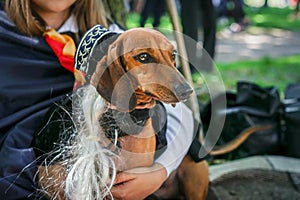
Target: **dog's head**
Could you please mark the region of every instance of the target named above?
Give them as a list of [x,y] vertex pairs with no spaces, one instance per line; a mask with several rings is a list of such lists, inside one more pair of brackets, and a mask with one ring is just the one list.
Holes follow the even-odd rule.
[[[159,100],[166,103],[176,103],[180,101],[184,101],[188,99],[193,90],[181,74],[176,68],[175,58],[176,56],[176,50],[166,37],[159,32],[154,30],[142,28],[137,28],[126,31],[116,37],[107,47],[107,54],[103,56],[97,62],[95,71],[92,75],[90,83],[95,86],[100,95],[113,106],[120,111],[130,111],[134,109],[150,108],[155,105],[155,100]],[[102,48],[100,43],[93,53],[94,55],[97,54],[97,49]]]

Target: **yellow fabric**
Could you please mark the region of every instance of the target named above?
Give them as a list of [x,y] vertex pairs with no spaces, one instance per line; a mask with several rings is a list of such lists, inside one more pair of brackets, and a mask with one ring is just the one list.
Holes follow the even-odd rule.
[[65,34],[61,34],[56,31],[53,29],[48,29],[44,34],[44,36],[48,36],[52,39],[57,41],[65,45],[62,52],[63,55],[66,56],[74,57],[75,55],[76,50],[76,46],[72,38],[69,36]]

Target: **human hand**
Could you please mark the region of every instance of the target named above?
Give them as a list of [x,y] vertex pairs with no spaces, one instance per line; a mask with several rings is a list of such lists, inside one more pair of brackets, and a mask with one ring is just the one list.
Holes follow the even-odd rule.
[[146,167],[136,168],[126,171],[118,173],[113,188],[112,186],[111,192],[115,200],[140,200],[145,198],[151,194],[158,190],[167,177],[167,173],[165,168],[160,164],[155,164],[150,167]]

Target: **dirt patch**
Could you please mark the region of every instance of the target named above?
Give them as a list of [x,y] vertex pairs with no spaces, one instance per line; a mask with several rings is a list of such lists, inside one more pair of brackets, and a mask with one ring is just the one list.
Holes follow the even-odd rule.
[[299,177],[299,174],[291,174],[286,172],[282,172],[271,170],[252,169],[250,170],[242,170],[233,172],[225,175],[215,180],[211,183],[210,188],[209,194],[207,199],[210,200],[220,199],[225,200],[277,200],[300,199],[300,194],[299,187],[297,187],[297,182],[294,181],[295,177]]

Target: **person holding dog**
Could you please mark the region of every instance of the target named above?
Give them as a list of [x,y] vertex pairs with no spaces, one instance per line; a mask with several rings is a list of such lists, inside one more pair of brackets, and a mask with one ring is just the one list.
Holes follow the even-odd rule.
[[[2,67],[0,91],[0,195],[6,199],[32,199],[41,197],[37,190],[39,188],[36,178],[37,169],[35,153],[31,145],[34,132],[43,117],[51,105],[73,91],[74,78],[70,64],[70,55],[75,51],[63,52],[54,48],[60,44],[52,30],[64,35],[62,40],[71,46],[77,45],[82,35],[95,24],[100,24],[105,27],[109,27],[105,17],[105,12],[102,8],[101,1],[95,0],[88,1],[64,0],[47,1],[41,0],[22,1],[16,0],[1,1],[0,20],[0,63]],[[177,112],[176,108],[167,107],[168,118],[179,115],[183,115],[183,121],[170,120],[167,126],[166,137],[179,137],[177,143],[171,146],[158,158],[153,166],[144,173],[122,172],[117,175],[117,180],[123,182],[122,187],[112,187],[112,194],[117,199],[142,199],[156,191],[163,183],[171,172],[178,167],[193,140],[193,132],[192,113],[188,108],[184,108],[183,113]],[[184,126],[188,132],[177,134],[173,127]],[[175,155],[171,152],[182,152]]]

